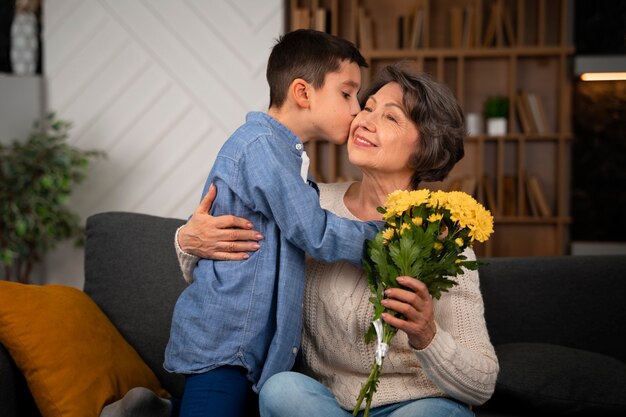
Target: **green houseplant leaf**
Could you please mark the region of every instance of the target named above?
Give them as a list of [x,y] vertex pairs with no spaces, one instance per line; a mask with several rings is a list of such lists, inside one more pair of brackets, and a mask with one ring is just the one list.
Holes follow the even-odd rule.
[[49,113],[44,121],[35,123],[32,131],[26,141],[14,141],[8,145],[0,144],[0,229],[2,233],[0,237],[0,261],[3,265],[6,279],[29,283],[29,276],[34,262],[40,261],[47,252],[63,240],[74,239],[77,244],[83,244],[83,229],[80,218],[66,204],[74,186],[84,180],[90,162],[94,157],[105,156],[101,151],[79,149],[67,143],[70,122],[57,118],[54,113]]
[[502,117],[503,118],[507,118],[509,113],[509,101],[507,97],[498,95],[496,96],[491,96],[485,101],[483,111],[485,119]]

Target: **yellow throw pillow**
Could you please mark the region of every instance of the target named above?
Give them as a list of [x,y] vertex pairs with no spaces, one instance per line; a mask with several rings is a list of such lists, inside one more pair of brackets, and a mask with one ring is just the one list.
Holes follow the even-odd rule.
[[83,291],[63,285],[50,285],[38,286],[0,281],[0,341],[7,349],[26,379],[31,392],[43,417],[97,417],[105,405],[122,398],[127,391],[138,386],[149,388],[164,398],[170,396],[161,386],[155,375],[138,354],[126,341],[97,305]]

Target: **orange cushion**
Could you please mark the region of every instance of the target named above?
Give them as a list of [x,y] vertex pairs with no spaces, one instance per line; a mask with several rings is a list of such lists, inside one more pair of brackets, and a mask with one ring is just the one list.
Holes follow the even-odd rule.
[[39,286],[0,281],[0,341],[7,349],[26,379],[34,399],[43,417],[97,417],[105,405],[122,398],[127,391],[138,386],[149,388],[160,396],[169,397],[168,393],[162,388],[155,375],[99,308],[84,292],[68,286],[56,285]]

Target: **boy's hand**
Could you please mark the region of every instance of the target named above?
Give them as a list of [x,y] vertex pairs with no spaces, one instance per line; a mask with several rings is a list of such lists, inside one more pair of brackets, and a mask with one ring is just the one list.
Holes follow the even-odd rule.
[[208,214],[217,193],[216,187],[212,184],[200,204],[186,224],[178,232],[178,243],[183,251],[201,258],[217,260],[243,260],[249,257],[248,252],[257,250],[260,246],[257,241],[264,238],[259,232],[252,230],[253,224],[245,219],[229,215],[215,217]]

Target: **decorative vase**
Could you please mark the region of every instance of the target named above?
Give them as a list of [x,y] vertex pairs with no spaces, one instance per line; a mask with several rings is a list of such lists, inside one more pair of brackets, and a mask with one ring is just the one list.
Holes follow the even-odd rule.
[[483,134],[483,123],[482,116],[478,113],[468,113],[466,117],[466,129],[468,136],[477,136]]
[[11,60],[13,73],[20,75],[30,75],[35,74],[37,66],[38,45],[37,26],[37,19],[34,13],[16,13],[11,28]]

